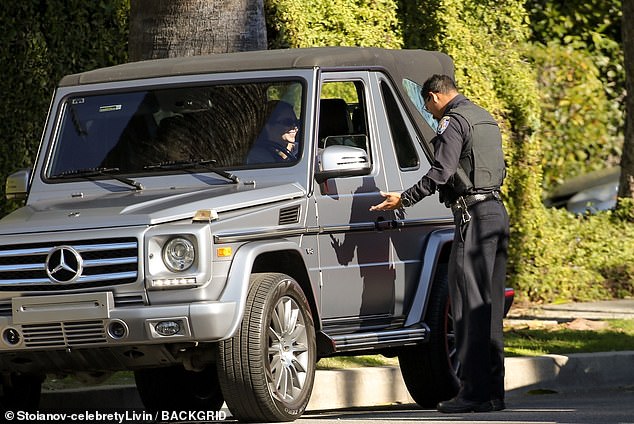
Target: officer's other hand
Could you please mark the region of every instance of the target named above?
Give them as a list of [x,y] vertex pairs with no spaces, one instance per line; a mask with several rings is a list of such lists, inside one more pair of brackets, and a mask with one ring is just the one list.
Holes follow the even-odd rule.
[[401,198],[401,194],[393,192],[382,192],[381,190],[380,194],[385,200],[381,203],[370,207],[370,211],[376,211],[393,210],[398,209],[402,207]]

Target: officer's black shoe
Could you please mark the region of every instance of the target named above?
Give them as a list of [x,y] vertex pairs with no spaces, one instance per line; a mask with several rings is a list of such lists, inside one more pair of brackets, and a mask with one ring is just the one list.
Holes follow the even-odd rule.
[[[444,413],[458,413],[481,412],[489,412],[494,410],[494,405],[492,401],[472,401],[458,397],[438,403],[437,410]],[[499,401],[496,406],[500,407]]]
[[504,399],[492,399],[491,401],[492,411],[500,411],[506,409]]

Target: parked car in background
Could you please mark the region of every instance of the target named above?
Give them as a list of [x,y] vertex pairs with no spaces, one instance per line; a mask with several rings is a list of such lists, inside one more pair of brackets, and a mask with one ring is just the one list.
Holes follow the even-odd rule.
[[565,208],[569,211],[578,214],[591,214],[599,211],[613,209],[616,204],[620,174],[620,166],[615,166],[569,179],[559,186],[549,194],[545,200],[545,204],[550,207]]

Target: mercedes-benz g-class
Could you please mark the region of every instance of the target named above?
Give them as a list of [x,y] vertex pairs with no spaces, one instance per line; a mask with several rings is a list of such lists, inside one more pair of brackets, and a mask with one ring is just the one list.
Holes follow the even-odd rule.
[[0,365],[5,409],[36,406],[46,374],[104,375],[121,370],[133,370],[140,395],[147,409],[219,409],[225,400],[234,417],[247,420],[286,421],[300,417],[311,395],[317,360],[330,355],[372,353],[398,356],[406,384],[416,402],[426,407],[451,396],[457,390],[447,295],[447,260],[453,233],[451,213],[433,196],[404,211],[373,213],[368,208],[380,201],[379,190],[399,191],[412,185],[429,169],[434,121],[421,105],[420,84],[433,73],[454,73],[451,58],[436,52],[366,48],[319,48],[222,54],[131,63],[63,77],[54,95],[39,152],[32,169],[18,171],[7,179],[6,195],[25,204],[0,221]]

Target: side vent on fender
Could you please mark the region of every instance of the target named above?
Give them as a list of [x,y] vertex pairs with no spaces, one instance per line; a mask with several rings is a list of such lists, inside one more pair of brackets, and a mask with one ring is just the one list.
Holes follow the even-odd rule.
[[280,210],[279,219],[279,225],[295,224],[299,222],[300,212],[300,206],[298,205],[296,206],[289,207]]

